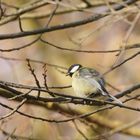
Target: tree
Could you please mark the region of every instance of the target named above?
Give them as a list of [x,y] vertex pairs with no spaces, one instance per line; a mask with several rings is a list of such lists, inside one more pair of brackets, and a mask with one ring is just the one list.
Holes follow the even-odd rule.
[[[140,111],[139,104],[139,94],[138,89],[140,88],[139,77],[139,56],[140,52],[139,35],[139,20],[140,16],[139,9],[139,2],[136,0],[105,0],[91,1],[85,0],[69,1],[53,0],[48,1],[44,0],[40,1],[37,0],[23,1],[14,0],[14,3],[9,0],[0,1],[0,26],[1,31],[0,38],[0,50],[1,52],[0,59],[1,68],[0,73],[1,77],[0,86],[1,124],[0,129],[1,133],[0,135],[1,139],[21,139],[36,140],[63,139],[67,140],[72,139],[84,139],[88,140],[99,139],[117,139],[119,135],[121,139],[131,137],[131,139],[140,138],[140,129],[136,126],[140,121],[137,117]],[[123,103],[122,105],[106,100],[100,100],[92,98],[87,98],[77,97],[74,93],[71,87],[71,79],[65,76],[68,68],[72,63],[80,63],[90,67],[94,67],[101,72],[106,80],[107,88],[111,94],[120,99]]]

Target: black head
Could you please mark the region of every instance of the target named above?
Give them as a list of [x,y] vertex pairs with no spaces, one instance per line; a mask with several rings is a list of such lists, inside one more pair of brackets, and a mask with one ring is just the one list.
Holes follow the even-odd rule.
[[72,75],[82,67],[82,65],[78,64],[74,64],[70,66],[67,72],[67,76],[68,75],[72,77]]

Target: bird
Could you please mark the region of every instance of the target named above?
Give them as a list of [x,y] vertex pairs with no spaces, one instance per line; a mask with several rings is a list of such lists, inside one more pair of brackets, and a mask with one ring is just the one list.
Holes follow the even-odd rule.
[[76,95],[80,97],[89,97],[91,98],[103,96],[115,101],[116,103],[121,104],[123,103],[118,99],[110,94],[109,93],[106,89],[105,86],[105,81],[104,79],[98,71],[92,68],[85,67],[80,64],[74,64],[69,67],[66,75],[72,77],[72,88],[73,88]]

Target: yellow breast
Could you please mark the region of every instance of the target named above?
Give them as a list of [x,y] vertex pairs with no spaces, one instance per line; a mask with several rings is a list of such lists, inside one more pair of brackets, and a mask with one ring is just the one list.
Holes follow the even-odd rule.
[[82,97],[86,97],[92,93],[96,93],[96,89],[94,85],[93,86],[90,82],[89,83],[87,79],[82,78],[78,77],[75,75],[73,75],[72,80],[72,86],[74,90],[74,92],[75,92],[77,96]]

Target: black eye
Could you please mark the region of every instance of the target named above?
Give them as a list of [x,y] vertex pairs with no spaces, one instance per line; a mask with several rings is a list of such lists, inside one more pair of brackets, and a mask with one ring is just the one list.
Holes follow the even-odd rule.
[[69,73],[69,76],[72,77],[73,73]]

